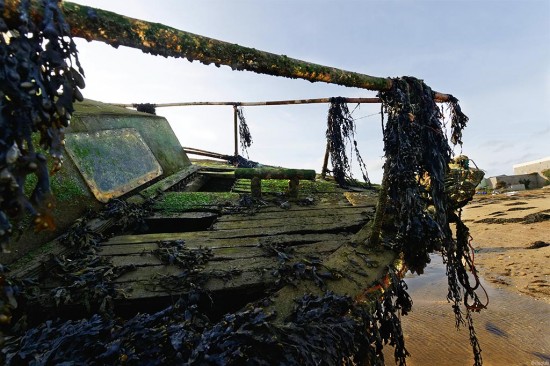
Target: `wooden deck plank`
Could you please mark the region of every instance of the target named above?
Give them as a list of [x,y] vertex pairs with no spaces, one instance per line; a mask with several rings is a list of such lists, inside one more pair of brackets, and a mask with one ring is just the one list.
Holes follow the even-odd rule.
[[[230,253],[224,251],[232,248],[220,248],[221,253],[215,253],[215,257],[204,265],[198,267],[203,274],[214,276],[205,283],[205,288],[211,291],[228,290],[237,290],[249,287],[265,287],[273,285],[276,279],[272,273],[280,264],[276,256],[268,253],[260,248],[251,248],[250,253],[241,251]],[[125,289],[125,293],[129,294],[129,299],[138,299],[156,297],[171,294],[158,283],[163,280],[163,276],[178,276],[183,270],[174,265],[161,265],[156,257],[149,253],[144,255],[134,255],[116,256],[110,257],[115,267],[133,264],[138,266],[137,270],[126,273],[114,281],[118,286]],[[320,255],[326,255],[334,252],[343,245],[345,241],[329,241],[296,246],[292,256],[298,259],[303,255],[311,254]],[[241,272],[225,278],[216,278],[221,273],[228,272],[237,270]],[[242,253],[245,257],[239,257]]]
[[[114,300],[118,302],[125,301],[137,300],[167,296],[176,296],[183,291],[176,289],[171,290],[161,284],[165,276],[176,276],[182,273],[181,269],[175,266],[148,266],[145,271],[141,272],[136,271],[128,272],[138,276],[127,276],[122,279],[117,279],[114,283],[115,289],[121,290],[124,294],[124,298],[118,298]],[[205,270],[205,274],[212,276],[205,282],[203,289],[214,292],[222,290],[236,291],[252,287],[267,288],[275,283],[277,278],[272,273],[276,266],[268,266],[258,270],[257,268],[245,269],[231,276],[223,277],[220,275],[221,271],[211,270]],[[40,287],[45,291],[51,290],[62,284],[59,283],[49,282]],[[140,275],[147,272],[147,276]]]
[[269,236],[285,234],[327,233],[332,232],[337,232],[356,231],[369,220],[367,217],[356,217],[353,221],[346,217],[332,220],[325,222],[316,226],[311,226],[306,223],[302,225],[290,225],[267,228],[246,228],[234,230],[224,230],[197,232],[167,233],[161,233],[134,235],[124,235],[113,237],[105,243],[109,245],[116,244],[144,243],[149,242],[175,240],[187,240],[205,238],[218,239],[233,238],[254,237]]
[[283,228],[294,228],[298,226],[305,228],[318,226],[319,225],[326,225],[336,221],[341,222],[359,222],[368,221],[368,217],[366,212],[359,212],[346,215],[322,216],[302,216],[282,218],[266,218],[262,220],[252,220],[230,221],[219,221],[213,224],[212,229],[217,231],[226,230],[237,230],[243,228],[260,228],[267,229],[280,227]]
[[[254,287],[268,288],[275,284],[276,279],[271,273],[267,272],[260,273],[256,271],[244,271],[237,276],[228,279],[216,278],[211,278],[205,283],[204,288],[212,292],[224,290],[233,290],[231,291],[245,290]],[[178,296],[179,292],[177,289],[172,290],[165,288],[159,284],[152,283],[149,279],[142,281],[134,281],[132,288],[128,288],[127,283],[117,283],[116,288],[123,290],[126,295],[126,299],[118,299],[119,302],[126,301],[131,301],[135,299],[140,300],[154,298],[158,301],[163,297],[167,297]]]
[[[115,268],[131,264],[136,266],[136,270],[125,273],[114,281],[117,288],[123,289],[127,297],[116,301],[127,301],[164,298],[167,302],[182,289],[169,289],[162,286],[162,281],[166,281],[168,276],[180,276],[184,270],[174,265],[165,265],[151,252],[159,247],[157,241],[184,240],[186,247],[190,249],[203,247],[212,249],[213,257],[206,263],[195,268],[203,275],[209,277],[204,287],[212,292],[221,291],[238,291],[250,289],[266,289],[274,286],[277,279],[273,272],[280,266],[280,261],[276,254],[260,247],[261,244],[270,243],[292,248],[292,260],[299,261],[310,255],[322,258],[330,257],[349,244],[352,234],[367,222],[374,210],[374,205],[368,204],[352,206],[341,193],[338,200],[331,200],[311,206],[299,206],[294,203],[289,211],[274,205],[260,209],[255,215],[237,214],[227,214],[219,217],[211,230],[194,232],[145,234],[139,235],[122,235],[111,238],[102,244],[101,256],[109,258]],[[175,213],[168,216],[157,212],[153,217],[159,220],[183,217],[191,219],[204,217],[201,213]],[[316,286],[306,281],[304,286]],[[211,217],[211,212],[205,215]]]
[[[105,255],[102,251],[101,255],[110,258],[114,265],[120,265],[120,258],[125,257],[132,257],[131,261],[136,265],[150,264],[161,264],[159,260],[146,259],[152,256],[151,252],[159,247],[153,243],[139,245],[139,248],[133,248],[133,246],[115,246],[114,249],[118,249],[122,248],[127,250],[113,252],[117,254]],[[212,252],[214,256],[210,261],[216,261],[243,258],[266,257],[271,255],[263,248],[256,246],[243,246],[239,247],[232,247],[214,248]],[[340,247],[346,240],[340,240],[336,241],[323,241],[307,244],[295,245],[290,248],[291,252],[296,255],[322,254],[333,251]],[[128,263],[127,258],[122,261]]]
[[318,218],[297,218],[293,220],[278,220],[274,219],[269,221],[258,222],[256,227],[250,227],[251,223],[246,223],[248,227],[243,228],[242,225],[215,225],[213,233],[227,237],[260,236],[281,234],[288,233],[306,233],[339,231],[340,232],[357,230],[366,223],[370,219],[365,215],[351,215],[343,217],[341,216]]
[[[326,281],[327,290],[331,291],[337,294],[350,296],[359,302],[367,300],[369,289],[378,284],[388,272],[388,266],[394,266],[398,260],[398,253],[392,250],[386,249],[370,250],[364,247],[355,247],[351,245],[344,245],[323,259],[323,264],[330,268],[336,268],[346,275],[340,279]],[[277,313],[276,323],[284,323],[287,316],[291,314],[294,306],[294,300],[306,293],[315,294],[321,296],[324,291],[311,281],[300,281],[297,286],[284,286],[272,296],[277,300],[266,309]],[[365,256],[370,261],[370,265],[365,262]]]
[[363,213],[364,212],[369,213],[374,212],[375,205],[365,205],[361,206],[348,206],[324,208],[320,207],[312,206],[308,208],[301,207],[296,209],[286,210],[277,207],[275,210],[265,210],[263,209],[251,215],[246,213],[241,213],[221,215],[218,218],[218,222],[222,222],[241,221],[246,220],[250,221],[257,220],[262,220],[275,218],[279,219],[301,217],[310,217],[345,216],[351,214]]
[[[258,208],[254,214],[234,213],[219,215],[211,229],[204,231],[126,235],[115,236],[102,243],[99,255],[109,259],[116,269],[130,264],[137,267],[134,271],[126,272],[114,281],[116,287],[124,290],[127,298],[115,301],[137,304],[144,299],[167,302],[175,298],[182,289],[170,289],[161,285],[168,277],[181,275],[185,270],[175,265],[165,265],[153,253],[160,241],[183,240],[188,249],[207,248],[212,249],[213,256],[208,262],[195,268],[199,276],[204,275],[208,278],[204,286],[207,290],[238,296],[249,289],[256,291],[279,290],[282,285],[274,286],[278,278],[273,272],[282,265],[276,253],[271,253],[260,245],[269,243],[292,248],[289,263],[303,262],[309,256],[318,256],[325,266],[343,271],[347,277],[337,281],[330,281],[329,289],[341,293],[356,294],[377,278],[391,259],[374,253],[372,257],[380,261],[382,268],[354,271],[354,264],[362,259],[355,254],[356,247],[349,245],[352,237],[369,219],[375,208],[375,200],[354,200],[354,207],[341,191],[324,193],[314,192],[309,195],[315,199],[315,204],[310,206],[299,206],[296,201],[290,201],[291,207],[287,210],[283,209],[276,203],[279,196],[266,195],[267,206]],[[168,226],[159,226],[158,230],[170,230],[178,225],[178,220],[198,220],[211,218],[230,209],[215,205],[200,212],[176,212],[168,214],[157,211],[150,217],[150,221],[174,220]],[[278,310],[287,311],[293,306],[292,297],[300,293],[321,291],[312,280],[300,280],[297,288],[290,286],[278,293],[278,303],[284,302]],[[139,197],[154,197],[157,192],[178,185],[181,177],[196,176],[210,176],[191,167],[187,172],[181,172],[142,192]],[[44,282],[44,288],[53,288],[56,284],[55,279],[49,278]],[[94,227],[103,230],[111,223],[98,221]],[[185,230],[183,224],[179,230]]]
[[[274,244],[278,244],[291,246],[316,242],[333,241],[341,242],[349,239],[349,234],[324,234],[308,234],[280,235],[269,237],[261,237],[239,238],[228,239],[198,238],[185,241],[186,247],[192,249],[203,247],[214,249],[219,248],[227,248],[240,247],[244,248],[251,247],[257,247],[262,243],[269,242]],[[139,254],[145,251],[155,250],[158,246],[156,241],[140,243],[131,243],[127,244],[121,243],[111,244],[102,244],[100,255],[105,256],[116,255]]]
[[183,212],[155,212],[147,218],[147,220],[170,219],[181,219],[198,220],[208,218],[213,218],[219,215],[215,213],[210,211],[187,211]]
[[300,211],[323,210],[330,210],[344,208],[352,208],[354,207],[345,197],[341,192],[337,194],[326,194],[332,197],[331,199],[321,200],[316,200],[314,205],[301,206],[291,200],[289,202],[291,206],[289,210],[283,210],[278,204],[272,203],[268,201],[266,206],[259,206],[259,212],[291,212]]
[[[256,270],[260,272],[266,269],[270,269],[275,268],[278,264],[276,257],[258,257],[256,258],[242,258],[224,261],[211,261],[196,268],[200,268],[200,272],[207,274],[223,271],[242,270]],[[145,265],[140,266],[137,270],[125,273],[113,282],[117,283],[139,281],[144,281],[156,277],[164,275],[178,275],[182,273],[182,269],[174,265],[166,265],[162,264],[158,265]],[[130,264],[137,259],[133,256],[122,256],[117,258],[115,266],[122,266]],[[147,257],[141,261],[148,261]]]

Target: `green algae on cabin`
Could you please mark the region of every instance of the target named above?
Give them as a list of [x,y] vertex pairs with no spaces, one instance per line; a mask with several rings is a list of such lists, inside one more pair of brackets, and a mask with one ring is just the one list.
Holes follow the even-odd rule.
[[[75,177],[62,177],[55,175],[50,178],[51,190],[57,202],[71,202],[76,199],[79,199],[86,194],[86,188],[81,185]],[[35,175],[28,175],[24,187],[25,194],[31,194],[37,182],[37,179]]]
[[[61,170],[50,176],[50,184],[52,192],[57,202],[69,202],[78,199],[87,194],[87,187],[77,178],[78,174],[77,171],[70,166],[72,164],[64,164]],[[36,186],[38,179],[35,174],[27,174],[24,185],[24,194],[29,197]],[[37,146],[36,151],[45,155],[46,155],[46,151],[39,145],[39,137],[36,133],[32,139],[33,146]],[[48,170],[52,171],[54,167],[54,162],[49,158],[48,165]]]
[[163,117],[142,113],[136,111],[99,102],[90,100],[85,100],[75,105],[75,114],[67,133],[75,133],[86,132],[91,133],[95,131],[132,128],[138,131],[144,141],[160,164],[165,174],[169,175],[173,174],[190,165],[191,163],[181,147],[167,120]]
[[162,174],[162,168],[136,129],[130,128],[67,134],[67,151],[80,170],[97,199],[104,202],[113,197],[116,197]]

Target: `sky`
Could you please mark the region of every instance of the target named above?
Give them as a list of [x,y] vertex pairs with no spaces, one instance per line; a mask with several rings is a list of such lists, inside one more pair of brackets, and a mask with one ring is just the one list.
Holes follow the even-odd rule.
[[[379,77],[415,76],[437,91],[452,94],[459,99],[463,110],[471,118],[464,134],[464,146],[455,148],[455,154],[466,154],[489,176],[513,173],[513,165],[550,156],[550,0],[422,0],[410,1],[374,0],[367,1],[335,0],[222,0],[216,1],[160,0],[152,1],[74,0],[73,2],[111,11],[131,17],[164,24],[185,31],[306,61]],[[148,55],[138,50],[122,47],[117,49],[99,42],[90,42],[76,38],[76,42],[86,79],[84,97],[109,103],[162,103],[208,101],[246,102],[331,97],[375,97],[377,92],[322,83],[263,75],[179,59]],[[326,144],[325,135],[328,104],[244,107],[243,111],[254,142],[248,152],[250,159],[265,164],[320,171]],[[233,154],[233,112],[231,106],[207,107],[157,108],[157,114],[167,118],[182,145],[227,154]],[[366,163],[371,182],[381,182],[383,159],[383,144],[379,105],[361,104],[352,114],[356,118],[358,147]],[[361,177],[357,164],[353,169],[357,178]]]

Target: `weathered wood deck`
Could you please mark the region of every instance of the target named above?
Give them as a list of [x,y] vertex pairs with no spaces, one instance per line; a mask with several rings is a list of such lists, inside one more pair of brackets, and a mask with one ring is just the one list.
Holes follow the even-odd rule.
[[[151,230],[145,233],[114,233],[100,244],[98,255],[109,262],[106,272],[115,273],[124,268],[134,267],[112,281],[119,296],[113,297],[115,308],[140,311],[141,306],[167,306],[193,286],[199,286],[218,300],[215,306],[219,311],[224,311],[225,302],[233,302],[235,306],[242,306],[252,299],[267,296],[278,299],[270,306],[282,315],[291,311],[294,298],[307,293],[321,293],[327,290],[350,295],[360,300],[361,296],[386,274],[388,265],[393,264],[397,256],[392,251],[379,248],[375,250],[362,247],[354,235],[373,217],[377,199],[373,192],[347,192],[324,182],[308,182],[299,198],[280,205],[286,198],[273,182],[263,185],[267,197],[252,207],[241,206],[237,201],[239,195],[251,191],[248,181],[237,181],[233,186],[232,193],[220,193],[220,200],[190,207],[163,209],[162,200],[187,193],[158,194],[162,191],[195,191],[212,179],[226,179],[229,177],[211,177],[195,166],[165,179],[129,198],[128,202],[139,203],[151,198],[155,199],[154,210],[146,220]],[[45,294],[59,286],[68,286],[44,271],[43,262],[51,253],[60,256],[70,253],[58,240],[29,262],[14,271],[20,277],[39,274],[40,286]],[[92,231],[107,234],[118,224],[112,219],[95,219],[87,224]],[[161,258],[159,251],[170,256],[183,254],[191,259],[182,265],[176,258]],[[72,299],[71,305],[78,305],[79,299]],[[193,261],[194,255],[202,256],[199,261]]]
[[271,273],[281,264],[281,258],[263,247],[268,244],[291,251],[293,259],[317,258],[321,260],[349,241],[352,234],[359,230],[369,219],[373,211],[373,206],[353,206],[342,202],[341,206],[326,205],[303,207],[297,206],[286,210],[275,207],[267,207],[252,216],[239,213],[221,215],[208,231],[178,232],[115,236],[102,244],[100,255],[109,258],[115,267],[133,264],[137,269],[121,276],[116,282],[127,294],[126,300],[156,297],[168,295],[177,295],[178,290],[166,288],[162,283],[164,276],[177,276],[183,270],[174,264],[165,264],[153,253],[158,247],[159,242],[183,240],[186,248],[190,250],[202,248],[211,250],[213,255],[206,264],[195,267],[197,271],[206,274],[209,279],[205,284],[205,288],[210,291],[245,291],[251,288],[268,288],[274,285],[278,278]]

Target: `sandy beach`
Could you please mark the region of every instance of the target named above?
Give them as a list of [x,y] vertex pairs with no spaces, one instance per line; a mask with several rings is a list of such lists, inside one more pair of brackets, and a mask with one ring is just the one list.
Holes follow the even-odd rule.
[[473,239],[471,243],[475,251],[475,263],[479,271],[484,278],[499,287],[531,296],[550,304],[550,188],[524,191],[512,192],[493,195],[477,195],[464,209],[462,216],[464,221],[468,226]]

